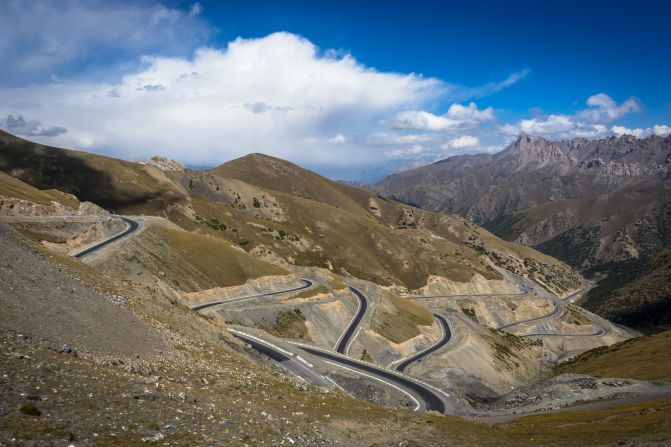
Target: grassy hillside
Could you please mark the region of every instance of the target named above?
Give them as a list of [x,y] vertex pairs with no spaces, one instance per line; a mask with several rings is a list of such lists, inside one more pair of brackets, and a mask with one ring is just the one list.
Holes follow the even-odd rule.
[[401,343],[421,334],[419,326],[431,326],[434,322],[434,318],[430,311],[424,306],[389,292],[383,290],[378,303],[373,313],[370,328],[385,338],[395,343]]
[[55,189],[43,190],[38,189],[15,178],[5,173],[0,171],[0,195],[16,198],[43,205],[49,205],[54,201],[59,202],[68,207],[75,209],[79,208],[79,202],[76,197],[61,192]]
[[126,271],[133,277],[139,279],[148,272],[152,272],[176,289],[186,292],[193,292],[216,287],[224,287],[244,284],[247,280],[269,275],[288,275],[286,270],[251,256],[241,250],[235,248],[227,241],[211,236],[156,225],[152,225],[131,241],[124,241],[114,257],[102,260],[96,264],[105,272]]
[[[492,266],[497,265],[534,277],[557,293],[577,287],[581,280],[561,263],[532,249],[503,241],[471,223],[455,216],[436,214],[388,200],[360,189],[330,181],[285,161],[259,154],[253,154],[224,164],[210,171],[218,176],[230,176],[269,190],[283,205],[288,219],[281,231],[293,234],[323,249],[300,253],[295,252],[290,255],[298,263],[330,266],[340,273],[344,269],[351,274],[383,284],[397,283],[416,289],[424,285],[429,275],[443,276],[455,281],[468,282],[476,272],[488,279],[501,279]],[[328,237],[335,234],[342,238]],[[217,219],[225,218],[219,213]]]
[[154,168],[113,158],[35,144],[0,131],[0,170],[40,190],[53,189],[76,195],[79,200],[93,202],[113,212],[130,214],[161,213],[167,206],[184,200],[182,193],[166,179],[161,179],[162,173]]
[[366,191],[337,183],[283,160],[258,154],[243,157],[208,171],[180,170],[164,171],[151,164],[133,163],[97,155],[42,146],[5,134],[0,134],[0,170],[33,187],[32,192],[53,188],[76,195],[79,200],[88,200],[116,213],[157,215],[166,217],[185,229],[225,240],[249,253],[279,262],[279,258],[292,264],[325,267],[339,274],[352,275],[384,285],[401,285],[414,290],[424,286],[431,275],[441,276],[457,282],[469,282],[477,274],[487,279],[502,279],[494,267],[501,266],[537,280],[558,295],[579,286],[581,281],[578,275],[562,263],[525,247],[502,241],[475,225],[455,216],[435,214],[381,198]]
[[665,327],[671,326],[671,249],[667,249],[651,258],[646,258],[616,263],[611,263],[589,270],[588,274],[604,273],[608,275],[582,299],[581,305],[592,311],[612,320],[629,326],[646,328]]
[[584,353],[568,362],[559,366],[554,370],[557,374],[569,372],[587,374],[599,377],[612,377],[642,380],[652,380],[671,381],[671,329],[657,334],[632,339],[607,347],[598,348]]

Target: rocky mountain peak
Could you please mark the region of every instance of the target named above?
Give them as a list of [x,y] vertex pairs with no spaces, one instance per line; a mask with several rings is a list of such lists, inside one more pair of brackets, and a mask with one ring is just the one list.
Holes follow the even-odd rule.
[[154,156],[146,162],[146,164],[154,166],[163,171],[184,171],[186,168],[182,163],[176,160],[160,156]]
[[541,137],[521,133],[519,137],[512,143],[508,147],[504,152],[507,155],[514,155],[521,156],[525,162],[536,161],[543,163],[560,160],[565,157],[562,150],[555,144]]

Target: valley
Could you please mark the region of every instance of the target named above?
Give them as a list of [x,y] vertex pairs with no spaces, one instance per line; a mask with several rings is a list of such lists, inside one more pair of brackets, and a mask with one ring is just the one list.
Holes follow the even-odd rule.
[[669,295],[666,264],[668,259],[671,193],[669,179],[669,164],[671,160],[671,138],[654,135],[642,139],[629,135],[591,140],[580,138],[561,141],[551,141],[541,137],[522,135],[497,154],[462,155],[448,158],[427,166],[392,175],[368,188],[383,195],[433,211],[455,213],[471,219],[504,239],[527,245],[563,261],[584,273],[596,285],[580,300],[582,306],[606,318],[647,332],[667,327]]
[[[197,171],[164,162],[131,163],[35,145],[5,135],[4,148],[20,145],[36,163],[15,167],[17,152],[0,151],[0,211],[3,223],[3,240],[25,257],[77,273],[77,280],[108,291],[111,309],[127,309],[152,334],[142,354],[136,354],[141,339],[123,343],[130,356],[107,346],[118,336],[109,334],[95,349],[63,334],[62,327],[80,324],[89,334],[100,310],[69,313],[69,321],[33,330],[30,321],[47,319],[72,305],[57,294],[49,307],[41,305],[23,315],[13,294],[1,296],[8,311],[3,319],[4,342],[13,344],[25,333],[40,341],[32,350],[64,343],[78,354],[77,363],[131,365],[142,356],[141,367],[130,368],[142,377],[157,368],[183,368],[186,353],[208,363],[213,348],[201,349],[190,338],[209,340],[201,346],[220,344],[224,357],[241,356],[238,365],[280,379],[283,399],[292,399],[298,389],[312,405],[324,399],[386,411],[432,412],[495,425],[498,432],[524,416],[567,411],[618,411],[671,397],[671,384],[622,375],[593,378],[594,371],[580,372],[581,358],[629,341],[636,333],[572,304],[592,286],[570,267],[530,248],[503,240],[461,217],[424,211],[328,180],[278,159],[255,154],[209,171]],[[111,182],[104,194],[118,204],[110,212],[73,194],[87,189],[86,183],[60,184],[63,190],[45,189],[55,165],[65,170],[74,156],[92,170],[115,168],[114,178],[134,178],[134,194],[153,198],[170,193],[170,201],[121,200],[126,183]],[[171,435],[168,430],[140,424],[133,430],[146,437]],[[39,288],[49,275],[24,280]],[[330,431],[331,440],[344,436],[342,431]],[[84,310],[101,298],[80,304]],[[267,391],[254,397],[267,399]]]

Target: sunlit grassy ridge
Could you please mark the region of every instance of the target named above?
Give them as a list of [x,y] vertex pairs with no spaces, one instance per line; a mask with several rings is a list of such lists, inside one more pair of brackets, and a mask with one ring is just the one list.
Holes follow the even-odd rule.
[[645,380],[654,380],[671,381],[671,329],[658,334],[632,339],[607,347],[598,348],[584,353],[568,362],[561,365],[556,369],[557,373],[571,372],[587,374],[599,377],[612,377]]

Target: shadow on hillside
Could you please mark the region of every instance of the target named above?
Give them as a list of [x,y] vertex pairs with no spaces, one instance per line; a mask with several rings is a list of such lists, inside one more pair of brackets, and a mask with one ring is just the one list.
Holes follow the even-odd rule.
[[112,212],[119,212],[146,205],[160,198],[160,202],[164,205],[168,202],[161,192],[133,191],[126,185],[119,185],[108,172],[90,166],[85,159],[72,155],[65,150],[41,145],[14,137],[0,138],[0,169],[38,189],[55,189],[76,195],[81,201],[90,201]]

